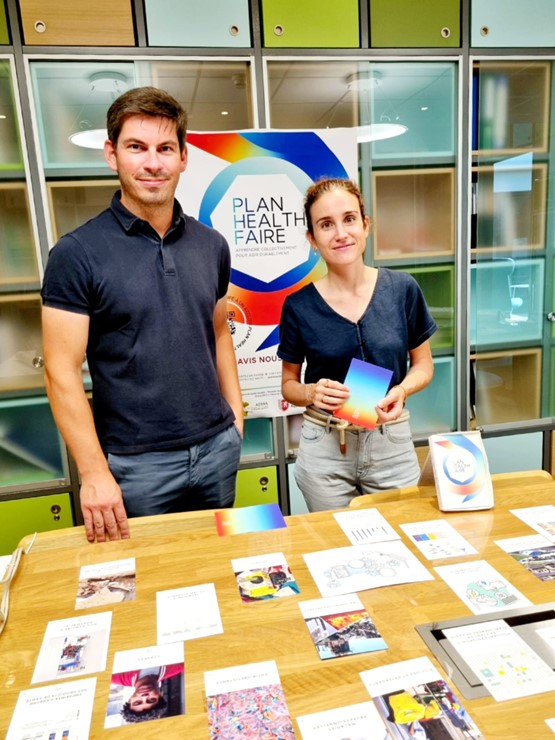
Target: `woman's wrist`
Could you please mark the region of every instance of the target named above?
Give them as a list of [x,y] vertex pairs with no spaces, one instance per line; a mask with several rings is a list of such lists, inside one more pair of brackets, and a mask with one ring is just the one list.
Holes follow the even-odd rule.
[[406,389],[402,384],[398,384],[393,388],[398,388],[402,391],[403,395],[403,406],[404,406],[407,400],[408,394]]

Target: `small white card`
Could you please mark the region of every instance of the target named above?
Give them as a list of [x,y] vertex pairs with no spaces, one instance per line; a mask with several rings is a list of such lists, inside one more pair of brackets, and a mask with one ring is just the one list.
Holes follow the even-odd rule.
[[401,541],[396,540],[385,543],[378,543],[325,550],[304,554],[303,557],[320,592],[323,597],[345,594],[390,585],[429,580],[433,580],[433,576]]
[[529,600],[505,579],[486,561],[481,560],[464,563],[460,563],[434,567],[437,573],[469,608],[475,614],[480,614],[516,608],[532,604]]
[[104,671],[106,667],[106,661],[112,616],[111,611],[49,622],[46,629],[31,682],[32,684],[68,678],[73,678]]
[[96,677],[60,684],[55,684],[44,687],[26,690],[20,692],[5,740],[23,740],[27,738],[35,738],[39,740],[46,740],[62,738],[70,740],[88,740],[96,683]]
[[548,538],[551,542],[555,542],[555,505],[541,505],[541,506],[518,508],[520,509],[510,509],[511,513],[540,534]]
[[80,568],[79,581],[75,606],[76,610],[95,607],[136,599],[136,571],[135,558],[130,558],[89,565]]
[[555,690],[555,673],[504,620],[494,620],[487,622],[445,629],[444,635],[483,683],[497,702]]
[[362,509],[358,510],[336,512],[333,515],[351,543],[355,545],[399,539],[401,537],[388,522],[378,509]]
[[353,738],[357,740],[386,740],[389,736],[387,731],[373,702],[370,701],[296,717],[302,740],[346,740],[346,738]]
[[161,644],[204,637],[223,633],[223,627],[214,584],[209,583],[195,586],[180,588],[157,592],[156,596],[157,612],[157,643]]
[[458,533],[456,529],[443,519],[411,523],[401,524],[400,527],[413,543],[428,560],[465,556],[477,554],[477,550],[472,546]]

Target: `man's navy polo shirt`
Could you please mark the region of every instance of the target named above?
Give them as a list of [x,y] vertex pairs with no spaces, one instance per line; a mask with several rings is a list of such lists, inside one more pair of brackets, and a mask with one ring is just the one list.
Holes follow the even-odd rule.
[[43,282],[43,305],[88,315],[90,322],[87,357],[93,383],[93,405],[96,428],[103,451],[122,454],[177,448],[201,442],[233,423],[233,412],[221,394],[217,375],[213,315],[216,302],[226,294],[230,275],[230,256],[228,244],[221,234],[184,214],[176,200],[172,226],[162,240],[149,224],[130,213],[121,203],[118,192],[108,209],[61,239],[50,253]]

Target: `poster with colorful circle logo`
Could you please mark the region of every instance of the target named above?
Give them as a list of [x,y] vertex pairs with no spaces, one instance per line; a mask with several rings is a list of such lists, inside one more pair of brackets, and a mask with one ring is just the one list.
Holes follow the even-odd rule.
[[429,441],[439,507],[443,511],[473,510],[491,508],[493,504],[493,490],[486,453],[480,431],[469,432],[456,432],[430,436]]
[[304,194],[311,184],[322,177],[346,177],[358,181],[356,132],[352,129],[326,129],[311,131],[252,130],[229,132],[188,132],[188,163],[175,194],[186,213],[222,233],[230,245],[232,270],[228,296],[228,319],[234,342],[246,415],[250,417],[269,417],[299,412],[299,408],[290,408],[281,395],[281,364],[276,352],[279,341],[279,324],[283,302],[287,296],[325,274],[325,265],[310,247],[305,235],[306,227],[303,209]]

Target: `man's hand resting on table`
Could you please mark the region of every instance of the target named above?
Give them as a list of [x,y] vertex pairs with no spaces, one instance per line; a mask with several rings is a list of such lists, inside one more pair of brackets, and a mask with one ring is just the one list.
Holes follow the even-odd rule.
[[90,472],[81,476],[80,499],[86,535],[89,542],[104,542],[108,540],[126,539],[130,537],[129,527],[121,490],[118,484],[109,470],[104,471]]

